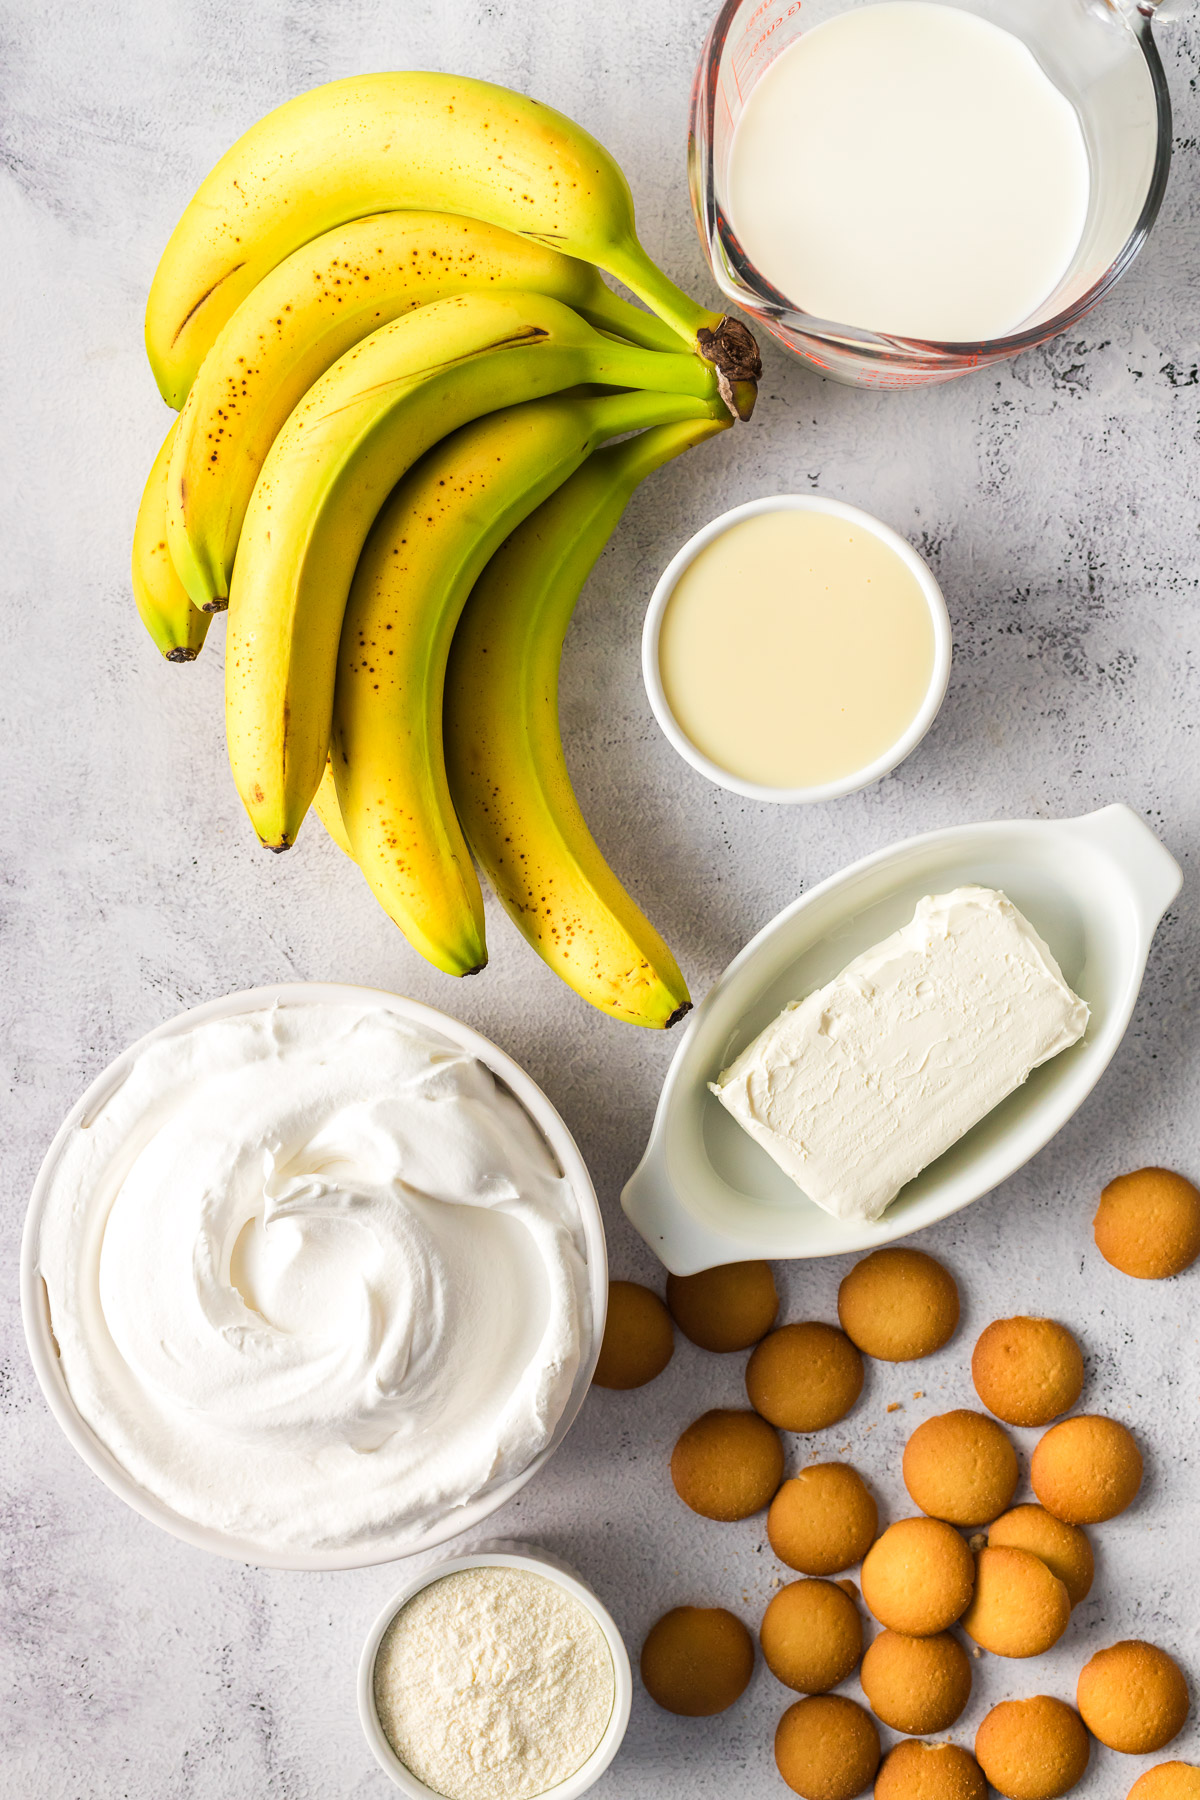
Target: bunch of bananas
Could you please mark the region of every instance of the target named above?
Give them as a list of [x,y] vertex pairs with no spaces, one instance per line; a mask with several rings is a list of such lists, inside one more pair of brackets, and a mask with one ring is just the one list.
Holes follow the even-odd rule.
[[[759,366],[754,341],[740,324],[703,311],[657,270],[637,240],[628,184],[604,149],[565,117],[502,87],[437,73],[388,73],[335,82],[282,105],[237,142],[198,189],[170,240],[150,289],[146,349],[162,395],[179,412],[153,465],[134,530],[133,577],[138,609],[157,647],[173,662],[195,658],[215,613],[228,607],[226,730],[234,781],[263,845],[290,847],[311,805],[412,944],[440,970],[464,976],[486,964],[482,900],[471,852],[529,943],[584,998],[617,1018],[663,1028],[688,1009],[687,990],[673,956],[608,868],[582,817],[565,768],[557,721],[558,660],[576,597],[637,484],[660,464],[751,412]],[[619,299],[599,272],[617,276],[651,311]]]

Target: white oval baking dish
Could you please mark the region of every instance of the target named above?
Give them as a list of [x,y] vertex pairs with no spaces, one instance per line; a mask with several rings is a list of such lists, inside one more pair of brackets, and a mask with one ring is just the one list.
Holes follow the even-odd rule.
[[[742,1258],[805,1258],[866,1251],[934,1223],[984,1195],[1014,1173],[1064,1125],[1093,1088],[1121,1040],[1135,1004],[1154,931],[1183,881],[1179,866],[1142,820],[1126,805],[1112,805],[1082,818],[1060,821],[999,821],[935,831],[876,852],[814,888],[777,916],[741,951],[694,1012],[667,1075],[646,1153],[622,1194],[630,1220],[671,1272],[685,1274]],[[907,1186],[877,1222],[836,1220],[807,1199],[713,1097],[707,1086],[786,1005],[825,983],[857,955],[907,921],[921,896],[974,882],[1003,890],[1048,942],[1067,980],[1090,1005],[1091,1019],[1083,1041],[1033,1072],[1028,1081]]]
[[403,1586],[376,1618],[360,1658],[357,1687],[359,1715],[367,1741],[384,1772],[410,1800],[442,1800],[412,1773],[394,1752],[379,1719],[374,1692],[374,1667],[383,1636],[398,1611],[421,1590],[446,1576],[470,1569],[504,1567],[535,1573],[558,1584],[590,1611],[605,1637],[612,1660],[614,1677],[614,1703],[605,1731],[589,1757],[570,1777],[547,1791],[544,1800],[577,1800],[600,1779],[619,1749],[628,1727],[632,1702],[632,1672],[629,1656],[616,1624],[593,1590],[571,1566],[543,1548],[520,1542],[500,1541],[479,1546],[475,1551],[431,1566]]
[[[561,1442],[587,1394],[603,1334],[608,1286],[606,1242],[598,1201],[587,1168],[563,1120],[544,1093],[514,1061],[482,1035],[432,1007],[385,991],[334,983],[286,983],[234,993],[195,1007],[160,1025],[122,1053],[90,1086],[69,1112],[50,1147],[34,1185],[22,1239],[20,1276],[22,1313],[31,1361],[50,1410],[80,1458],[115,1494],[148,1520],[195,1547],[258,1566],[303,1570],[332,1570],[371,1566],[432,1549],[480,1523],[505,1503],[542,1467]],[[39,1224],[53,1169],[68,1138],[122,1082],[130,1066],[147,1044],[213,1019],[275,1006],[359,1003],[369,1000],[447,1038],[488,1067],[525,1109],[545,1139],[571,1187],[580,1213],[593,1317],[568,1403],[548,1446],[520,1473],[461,1507],[451,1509],[416,1538],[379,1537],[337,1549],[274,1550],[198,1524],[179,1515],[136,1483],[78,1413],[61,1370],[45,1285],[35,1262]]]

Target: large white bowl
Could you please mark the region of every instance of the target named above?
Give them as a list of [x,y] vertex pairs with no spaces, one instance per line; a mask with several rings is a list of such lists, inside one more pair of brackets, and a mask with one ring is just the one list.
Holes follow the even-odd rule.
[[[22,1239],[20,1277],[22,1312],[31,1361],[52,1414],[81,1458],[109,1488],[142,1516],[194,1547],[259,1566],[304,1570],[333,1570],[370,1566],[432,1549],[486,1519],[516,1493],[543,1466],[561,1442],[587,1394],[603,1335],[608,1287],[606,1243],[598,1201],[587,1168],[563,1120],[540,1089],[514,1061],[483,1036],[436,1009],[388,992],[341,984],[289,983],[243,991],[198,1006],[164,1023],[131,1046],[96,1079],[67,1115],[48,1152],[34,1186]],[[372,1002],[445,1037],[489,1068],[525,1109],[548,1144],[572,1190],[581,1222],[588,1270],[592,1319],[569,1400],[549,1444],[521,1473],[446,1515],[416,1538],[380,1537],[335,1550],[272,1550],[195,1523],[172,1510],[136,1483],[77,1412],[63,1375],[51,1323],[48,1295],[35,1263],[39,1225],[54,1170],[67,1139],[111,1094],[147,1045],[211,1020],[276,1006],[355,1003]]]
[[473,1568],[510,1568],[537,1574],[556,1583],[592,1613],[604,1636],[612,1659],[614,1678],[614,1704],[605,1731],[588,1759],[572,1774],[537,1800],[576,1800],[597,1782],[617,1753],[628,1727],[632,1700],[632,1673],[628,1653],[612,1616],[574,1569],[548,1551],[520,1542],[499,1542],[480,1546],[476,1552],[442,1562],[416,1576],[396,1593],[377,1617],[361,1654],[358,1677],[358,1712],[368,1742],[381,1767],[410,1800],[442,1800],[440,1796],[418,1779],[395,1754],[380,1722],[374,1698],[374,1667],[382,1639],[395,1614],[424,1588],[449,1575]]
[[[763,929],[729,966],[693,1014],[666,1078],[647,1151],[622,1195],[626,1213],[667,1268],[680,1276],[739,1259],[820,1257],[872,1249],[942,1219],[997,1187],[1042,1148],[1080,1106],[1112,1058],[1130,1019],[1155,929],[1183,880],[1178,865],[1142,820],[1125,805],[1112,805],[1086,817],[1063,821],[1008,821],[964,826],[918,836],[865,858],[805,894]],[[810,1201],[710,1093],[708,1085],[787,1005],[821,986],[859,954],[908,921],[919,898],[973,882],[1003,890],[1047,941],[1067,980],[1090,1006],[1090,1022],[1082,1041],[1044,1065],[941,1157],[907,1185],[877,1222],[837,1220]]]

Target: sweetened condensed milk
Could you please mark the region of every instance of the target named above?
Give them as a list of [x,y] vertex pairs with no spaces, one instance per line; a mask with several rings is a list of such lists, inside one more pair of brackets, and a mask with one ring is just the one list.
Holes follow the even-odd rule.
[[702,755],[740,780],[778,789],[822,786],[867,768],[899,742],[922,708],[934,673],[935,641],[930,605],[915,572],[887,542],[864,525],[825,511],[783,508],[742,518],[706,545],[682,572],[666,604],[658,640],[658,664],[666,701],[680,729]]

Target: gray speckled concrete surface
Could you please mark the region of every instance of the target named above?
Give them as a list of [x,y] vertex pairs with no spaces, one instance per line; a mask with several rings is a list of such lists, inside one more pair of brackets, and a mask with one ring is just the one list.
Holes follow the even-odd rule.
[[[46,1143],[76,1093],[125,1043],[186,1004],[267,979],[334,978],[395,987],[452,1010],[497,1039],[542,1081],[577,1135],[603,1195],[615,1273],[655,1279],[653,1261],[619,1214],[618,1192],[641,1150],[672,1045],[591,1015],[533,961],[498,914],[488,975],[459,989],[410,955],[337,851],[315,829],[282,861],[257,851],[230,784],[220,735],[221,637],[193,668],[165,667],[143,637],[128,594],[128,542],[142,477],[166,423],[141,351],[141,308],[158,253],[191,188],[238,132],[290,92],[364,67],[453,67],[525,87],[587,123],[628,169],[647,245],[686,286],[707,292],[688,209],[682,153],[688,86],[711,0],[550,5],[547,0],[109,0],[3,0],[0,111],[3,243],[2,646],[8,820],[3,842],[4,1282],[0,1298],[2,1485],[0,1792],[17,1800],[345,1800],[390,1792],[364,1747],[353,1709],[354,1666],[363,1633],[400,1575],[389,1567],[339,1577],[267,1574],[207,1559],[141,1523],[84,1470],[50,1420],[25,1358],[13,1273],[26,1196]],[[906,1510],[897,1470],[903,1436],[928,1413],[970,1401],[968,1350],[983,1322],[1015,1309],[1054,1313],[1078,1330],[1088,1355],[1087,1404],[1132,1422],[1147,1449],[1148,1482],[1133,1511],[1096,1531],[1098,1582],[1055,1652],[1032,1666],[982,1658],[961,1742],[996,1697],[1042,1691],[1069,1696],[1084,1656],[1121,1635],[1147,1635],[1178,1654],[1200,1686],[1197,1464],[1199,1270],[1168,1285],[1135,1285],[1100,1263],[1088,1231],[1096,1190],[1114,1172],[1158,1160],[1200,1176],[1197,1033],[1200,536],[1197,26],[1193,17],[1160,30],[1177,116],[1175,170],[1158,232],[1118,293],[1075,334],[996,372],[925,392],[876,397],[821,383],[770,347],[757,420],[673,467],[640,494],[592,582],[568,647],[563,707],[571,762],[598,837],[674,945],[699,993],[750,934],[803,886],[911,831],[992,816],[1062,815],[1125,798],[1161,831],[1189,878],[1159,937],[1130,1034],[1099,1090],[1053,1145],[1006,1187],[922,1239],[961,1279],[965,1320],[952,1346],[928,1364],[871,1368],[861,1405],[827,1440],[793,1442],[792,1461],[845,1453],[869,1474],[890,1517]],[[813,488],[873,508],[928,553],[944,583],[958,642],[948,702],[920,752],[872,791],[807,812],[760,808],[711,789],[676,759],[655,729],[638,678],[639,619],[655,576],[684,537],[723,506],[769,491]],[[610,1603],[633,1649],[656,1614],[680,1600],[724,1602],[753,1622],[779,1576],[759,1521],[719,1527],[684,1514],[665,1478],[673,1438],[700,1409],[739,1398],[742,1358],[712,1359],[683,1343],[664,1378],[633,1396],[594,1393],[555,1462],[493,1525],[546,1543],[576,1563]],[[770,1734],[789,1697],[760,1666],[746,1699],[713,1721],[668,1718],[638,1690],[627,1744],[597,1794],[611,1800],[779,1794]],[[842,1263],[787,1269],[788,1314],[831,1318]],[[1145,1761],[1098,1751],[1079,1795],[1119,1800]],[[1172,1753],[1200,1757],[1200,1727],[1191,1724]]]

